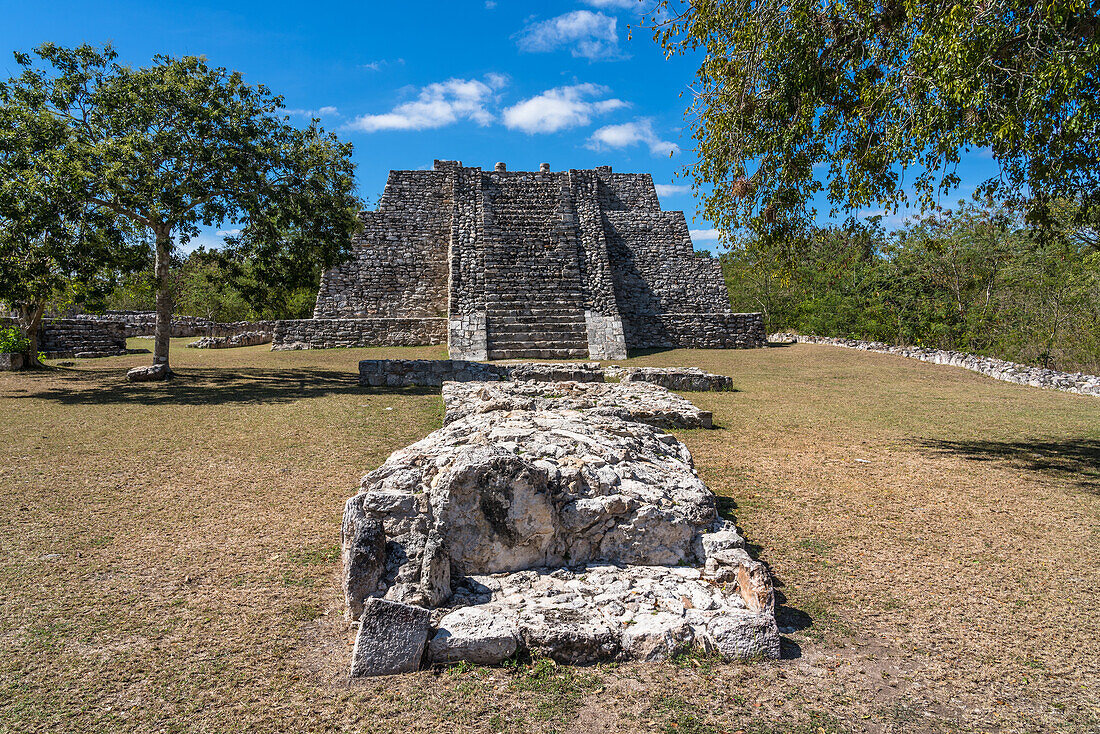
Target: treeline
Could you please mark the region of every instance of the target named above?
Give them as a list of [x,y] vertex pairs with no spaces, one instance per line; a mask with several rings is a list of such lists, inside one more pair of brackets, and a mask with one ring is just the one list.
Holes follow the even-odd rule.
[[1100,372],[1100,229],[1073,225],[1068,206],[1054,212],[1047,226],[1028,226],[1018,211],[985,203],[960,202],[960,206],[911,220],[899,230],[885,232],[880,219],[823,227],[770,243],[751,237],[739,239],[720,257],[735,311],[763,311],[768,332],[786,331],[964,351],[1070,371]]
[[[216,252],[199,249],[184,257],[172,257],[168,275],[174,311],[178,315],[203,317],[222,322],[308,318],[312,317],[317,290],[316,285],[294,288],[280,287],[250,273],[250,263],[229,263]],[[146,268],[133,273],[115,275],[114,287],[97,299],[84,302],[83,310],[93,312],[109,310],[130,310],[153,311],[156,305],[156,281],[151,261]],[[320,283],[319,268],[314,281]]]

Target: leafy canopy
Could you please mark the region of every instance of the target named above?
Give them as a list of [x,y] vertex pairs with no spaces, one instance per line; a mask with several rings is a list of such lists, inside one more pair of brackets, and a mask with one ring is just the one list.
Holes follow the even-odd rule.
[[1076,202],[1080,220],[1093,216],[1100,200],[1097,152],[1100,148],[1100,34],[1095,3],[1083,0],[953,2],[941,0],[881,0],[873,3],[830,0],[661,0],[649,23],[668,54],[703,51],[689,112],[699,155],[691,171],[696,185],[714,187],[705,200],[705,215],[728,232],[745,225],[769,233],[797,231],[816,215],[810,202],[822,190],[834,214],[872,205],[891,211],[908,202],[907,187],[923,210],[961,183],[955,169],[964,150],[988,150],[1000,168],[999,175],[981,184],[981,195],[1014,198],[1024,202],[1033,221],[1049,220],[1048,203],[1059,198]]

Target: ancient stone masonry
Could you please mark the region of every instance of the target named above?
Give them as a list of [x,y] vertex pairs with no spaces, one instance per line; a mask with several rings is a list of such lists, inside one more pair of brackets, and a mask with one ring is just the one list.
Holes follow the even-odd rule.
[[[710,415],[664,388],[642,382],[493,382],[443,382],[446,426],[399,452],[362,479],[360,492],[346,501],[342,529],[343,582],[348,618],[359,623],[351,670],[353,676],[408,672],[426,664],[465,661],[492,665],[516,654],[544,655],[563,663],[579,664],[618,659],[660,660],[698,647],[730,658],[779,657],[773,586],[765,566],[751,558],[735,526],[717,515],[715,497],[696,474],[688,448],[657,426],[701,427],[710,425]],[[480,364],[490,370],[507,366]]]
[[[313,316],[330,324],[313,329],[300,321],[291,329],[276,329],[273,349],[292,343],[312,347],[375,343],[374,318],[421,320],[426,326],[408,332],[438,335],[433,319],[446,318],[445,336],[452,358],[467,360],[588,357],[594,359],[623,359],[628,348],[657,347],[731,348],[764,346],[764,331],[760,314],[732,314],[718,260],[695,255],[683,212],[661,211],[653,181],[648,174],[614,174],[609,167],[552,172],[545,163],[538,172],[508,172],[502,163],[492,172],[450,161],[437,161],[432,171],[391,171],[378,211],[361,213],[362,231],[353,239],[353,259],[324,273]],[[331,321],[346,321],[341,337],[332,337]],[[358,340],[349,335],[357,328],[364,332]]]
[[410,318],[377,317],[350,319],[321,319],[285,320],[275,322],[272,350],[288,350],[345,347],[393,346],[407,346],[441,344],[446,342],[447,319],[443,318]]
[[995,358],[953,351],[891,345],[880,342],[869,342],[849,339],[778,333],[770,336],[769,341],[776,343],[805,343],[829,345],[901,356],[931,363],[961,367],[998,380],[1035,387],[1058,390],[1085,395],[1100,396],[1100,376],[1081,373],[1071,373],[1015,363]]

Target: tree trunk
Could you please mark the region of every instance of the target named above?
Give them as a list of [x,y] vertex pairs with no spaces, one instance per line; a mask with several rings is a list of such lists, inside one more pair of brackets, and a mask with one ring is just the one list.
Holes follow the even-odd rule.
[[154,365],[168,365],[171,330],[172,302],[171,284],[169,277],[169,269],[171,249],[171,231],[169,225],[159,225],[154,228],[156,240],[155,278],[156,292],[156,310],[154,352]]
[[42,367],[46,366],[38,359],[38,343],[37,339],[45,309],[45,302],[41,301],[30,305],[23,305],[20,309],[21,322],[25,331],[25,335],[29,342],[29,347],[27,351],[27,367]]

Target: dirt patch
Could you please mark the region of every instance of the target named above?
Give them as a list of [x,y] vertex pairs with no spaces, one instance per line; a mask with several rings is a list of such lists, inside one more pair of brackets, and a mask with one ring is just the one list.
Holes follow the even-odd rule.
[[497,668],[462,666],[352,684],[345,677],[351,646],[335,574],[341,508],[363,474],[442,423],[442,402],[435,391],[373,391],[356,385],[356,361],[368,357],[442,357],[442,348],[271,352],[262,347],[210,351],[173,349],[178,379],[165,385],[125,383],[125,369],[149,361],[146,354],[76,362],[72,369],[0,376],[0,731],[394,731],[941,732],[1091,732],[1100,728],[1100,501],[1094,488],[1100,428],[1095,399],[999,383],[965,371],[882,355],[801,345],[770,350],[656,352],[627,364],[694,365],[733,377],[738,392],[689,395],[722,429],[676,432],[693,452],[697,469],[779,582],[784,661],[731,665],[697,656],[666,663],[566,668],[535,660]]

